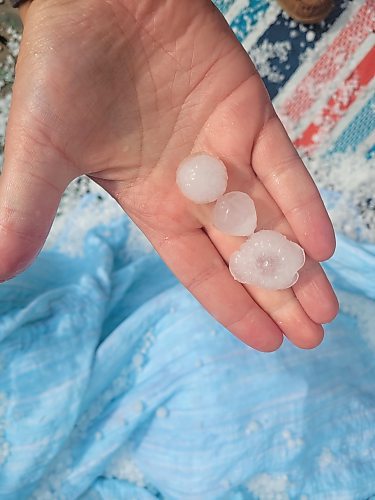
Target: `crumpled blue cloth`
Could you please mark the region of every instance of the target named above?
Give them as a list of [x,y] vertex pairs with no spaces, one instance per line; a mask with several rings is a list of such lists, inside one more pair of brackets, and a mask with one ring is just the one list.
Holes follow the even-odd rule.
[[64,233],[51,250],[43,252],[27,272],[0,287],[0,499],[9,499],[183,499],[366,499],[375,493],[375,305],[375,246],[357,244],[339,235],[336,255],[326,266],[341,300],[342,310],[335,322],[327,327],[325,342],[313,351],[299,350],[286,341],[280,351],[267,355],[248,348],[217,324],[176,280],[155,253],[130,245],[131,223],[124,215],[109,225],[96,227],[88,232],[82,257],[71,257],[62,252]]

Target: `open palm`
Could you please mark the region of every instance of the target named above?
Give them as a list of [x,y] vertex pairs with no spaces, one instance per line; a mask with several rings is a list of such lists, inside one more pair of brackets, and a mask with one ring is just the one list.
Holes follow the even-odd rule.
[[[280,346],[284,334],[299,347],[309,348],[318,345],[324,336],[321,323],[330,321],[337,313],[337,301],[318,261],[328,258],[334,250],[333,230],[316,188],[276,116],[260,78],[250,60],[219,13],[209,0],[171,0],[162,2],[127,0],[34,0],[24,14],[25,29],[18,62],[6,142],[4,171],[0,184],[0,279],[7,279],[27,266],[44,244],[62,194],[68,183],[78,175],[87,174],[110,193],[142,230],[171,269],[212,315],[243,341],[259,350],[272,351]],[[247,191],[256,203],[259,228],[276,229],[302,245],[310,256],[294,289],[272,291],[241,285],[231,277],[226,263],[232,251],[240,245],[239,239],[220,234],[210,223],[210,206],[196,206],[181,196],[175,182],[176,168],[181,160],[192,153],[203,151],[215,155],[226,163],[229,175],[228,190]]]

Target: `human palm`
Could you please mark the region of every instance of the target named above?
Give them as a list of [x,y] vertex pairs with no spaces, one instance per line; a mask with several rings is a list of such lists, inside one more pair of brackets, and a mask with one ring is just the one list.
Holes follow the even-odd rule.
[[[0,184],[0,252],[3,257],[0,266],[0,278],[7,279],[27,266],[43,245],[63,191],[71,180],[85,173],[111,194],[147,236],[161,256],[181,281],[214,317],[245,342],[258,350],[271,351],[280,346],[284,334],[299,347],[309,348],[318,345],[323,337],[322,322],[330,321],[337,312],[337,301],[317,260],[328,259],[334,248],[334,237],[331,225],[316,189],[275,114],[259,75],[221,16],[209,0],[172,0],[163,2],[127,0],[34,0],[24,13],[25,29],[18,62],[6,142],[4,171]],[[310,256],[296,285],[288,290],[272,291],[241,285],[231,277],[226,263],[232,251],[239,247],[239,239],[219,233],[210,222],[210,206],[196,206],[182,196],[175,183],[176,167],[187,156],[201,150],[223,159],[229,170],[228,190],[247,191],[257,204],[258,228],[276,229],[302,245]]]

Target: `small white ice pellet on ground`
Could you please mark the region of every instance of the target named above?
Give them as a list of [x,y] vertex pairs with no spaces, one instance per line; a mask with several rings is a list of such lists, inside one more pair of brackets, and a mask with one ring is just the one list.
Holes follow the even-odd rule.
[[136,368],[140,368],[143,364],[144,360],[144,356],[142,354],[138,353],[133,358],[133,364]]
[[168,415],[168,410],[164,407],[159,407],[157,410],[156,414],[158,418],[162,418],[162,419],[167,417]]
[[226,167],[222,161],[214,157],[204,153],[200,153],[189,157],[183,160],[177,169],[176,178],[177,185],[185,197],[198,204],[203,204],[215,201],[226,192],[228,176]]
[[306,40],[307,42],[311,42],[314,41],[315,37],[316,36],[314,31],[310,30],[306,33]]
[[143,401],[136,401],[134,404],[133,408],[135,413],[139,415],[140,414],[142,413],[144,409],[144,405]]
[[240,282],[264,288],[277,290],[288,288],[295,284],[298,279],[298,270],[304,265],[305,259],[305,254],[303,249],[297,244],[288,240],[285,236],[275,231],[267,230],[261,230],[250,237],[246,242],[241,245],[240,249],[231,255],[229,265],[230,271],[235,279]]
[[225,194],[218,199],[213,210],[213,223],[217,229],[224,233],[234,236],[248,236],[254,233],[257,222],[257,217],[254,203],[252,199],[245,193],[237,191],[233,191]]

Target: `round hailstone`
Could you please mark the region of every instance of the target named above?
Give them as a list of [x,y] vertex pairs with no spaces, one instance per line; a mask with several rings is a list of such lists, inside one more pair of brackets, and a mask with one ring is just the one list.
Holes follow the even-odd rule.
[[216,228],[225,233],[235,236],[248,236],[254,233],[257,222],[257,217],[254,203],[252,199],[245,193],[237,191],[233,191],[225,194],[218,199],[213,210],[213,222]]
[[177,170],[176,181],[179,188],[185,197],[198,204],[203,204],[212,202],[224,194],[227,186],[228,175],[224,163],[220,160],[207,154],[202,153],[191,156],[182,161]]
[[303,249],[297,244],[288,240],[285,236],[275,231],[267,230],[261,230],[250,237],[246,242],[241,245],[240,249],[231,255],[229,265],[230,271],[235,279],[240,282],[253,285],[264,288],[277,290],[288,288],[295,284],[299,276],[297,271],[304,265],[305,259],[305,254]]

